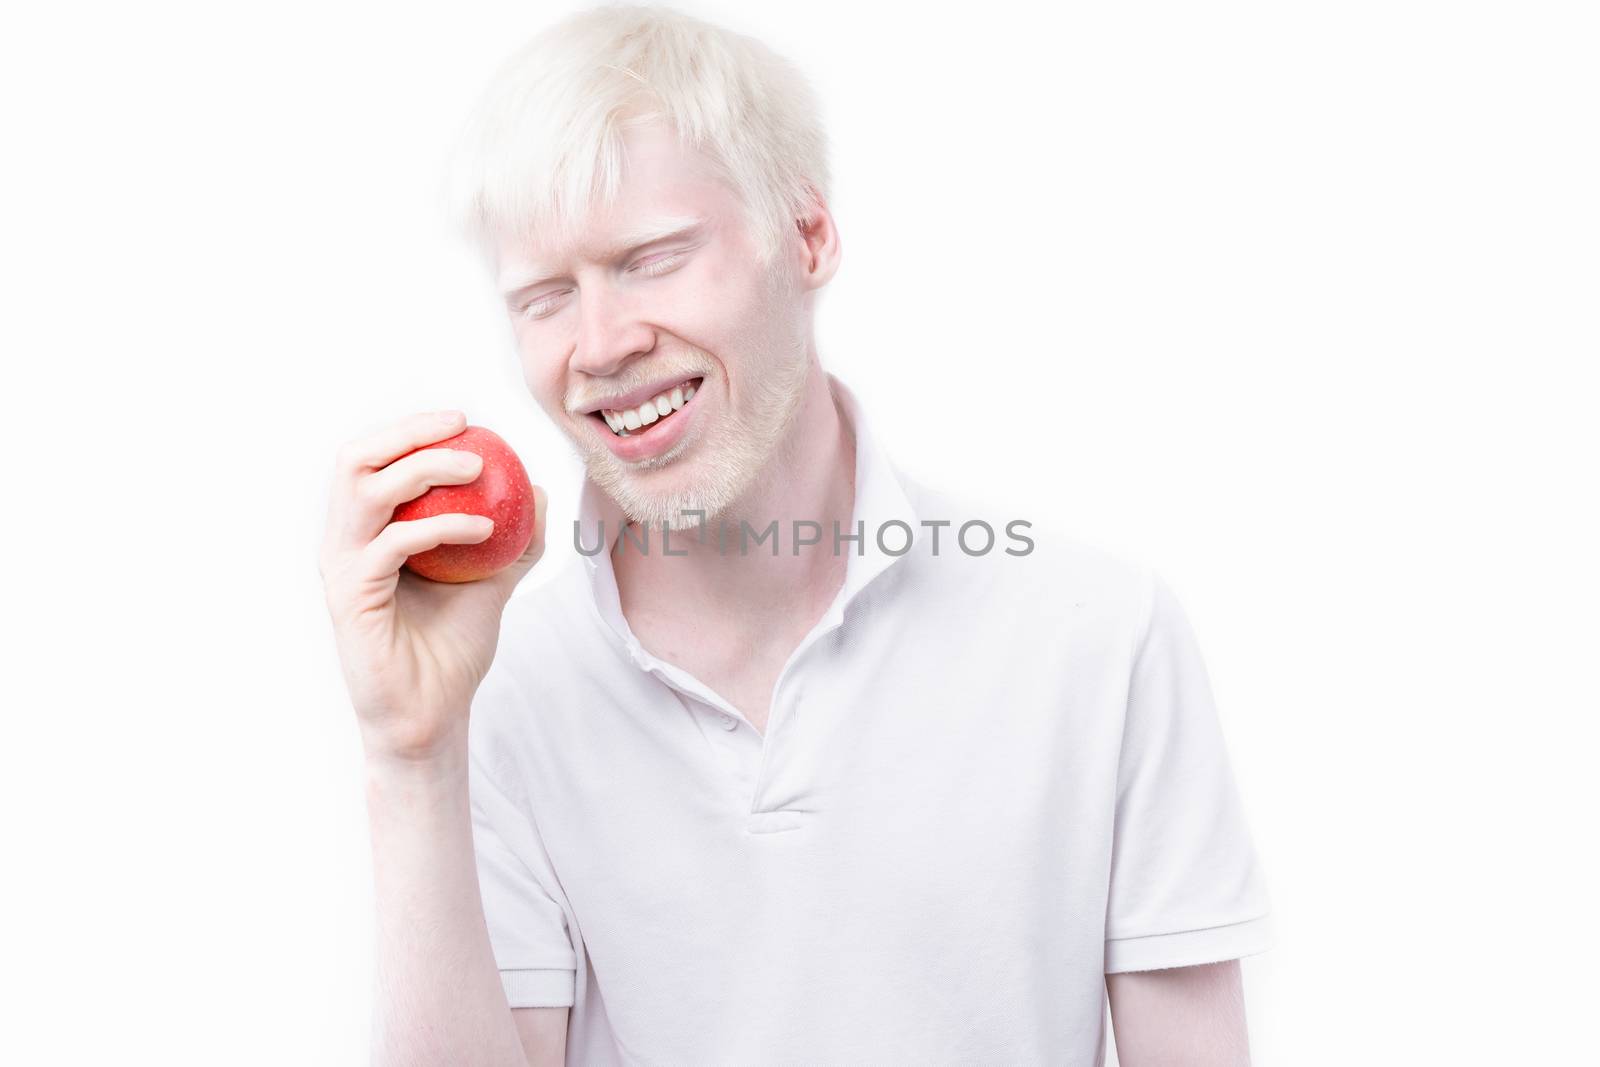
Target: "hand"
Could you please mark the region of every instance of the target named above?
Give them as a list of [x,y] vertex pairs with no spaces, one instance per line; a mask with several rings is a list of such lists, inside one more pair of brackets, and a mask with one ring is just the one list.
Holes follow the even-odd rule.
[[463,750],[470,701],[494,659],[503,609],[516,585],[543,555],[547,495],[535,485],[536,526],[527,550],[512,566],[490,577],[468,583],[438,583],[401,569],[408,556],[446,543],[467,544],[486,540],[494,526],[489,518],[451,512],[413,521],[390,522],[395,507],[434,486],[469,483],[480,474],[482,459],[474,453],[449,449],[409,451],[450,438],[466,427],[462,413],[416,413],[342,447],[335,468],[326,531],[319,564],[343,670],[369,757],[425,760]]

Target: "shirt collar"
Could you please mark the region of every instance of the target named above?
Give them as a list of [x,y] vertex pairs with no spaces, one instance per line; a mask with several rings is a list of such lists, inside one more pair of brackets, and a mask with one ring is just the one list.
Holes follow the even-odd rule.
[[[839,626],[847,607],[871,581],[904,556],[909,555],[921,540],[921,526],[906,487],[908,481],[875,437],[866,410],[855,393],[833,374],[824,372],[829,388],[855,440],[855,490],[851,523],[840,528],[840,552],[847,553],[846,574],[841,588],[817,627],[823,631]],[[651,658],[635,638],[622,613],[610,552],[621,531],[623,512],[591,479],[584,475],[578,506],[578,532],[586,551],[604,522],[604,550],[580,555],[595,608],[604,623],[641,667]],[[832,548],[833,530],[824,528],[820,548]],[[843,536],[861,534],[859,541],[843,541]]]

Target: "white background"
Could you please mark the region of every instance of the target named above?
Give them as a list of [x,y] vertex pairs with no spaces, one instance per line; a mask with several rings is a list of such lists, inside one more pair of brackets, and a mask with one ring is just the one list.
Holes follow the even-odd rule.
[[[831,135],[844,264],[818,309],[822,361],[856,387],[902,466],[927,480],[1025,504],[1031,518],[1153,564],[1171,581],[1199,633],[1275,904],[1279,946],[1245,965],[1258,1064],[1575,1062],[1593,1054],[1597,657],[1600,290],[1599,40],[1590,4],[1437,2],[1080,4],[1052,14],[1019,1],[958,8],[721,2],[684,7],[769,42],[813,76]],[[3,998],[8,1063],[352,1064],[364,1061],[370,977],[369,869],[357,739],[335,660],[315,564],[328,470],[339,442],[407,411],[455,405],[507,436],[554,498],[550,530],[570,530],[577,470],[526,394],[490,288],[439,213],[439,177],[449,140],[491,67],[566,4],[45,4],[8,14],[0,40],[6,481]]]

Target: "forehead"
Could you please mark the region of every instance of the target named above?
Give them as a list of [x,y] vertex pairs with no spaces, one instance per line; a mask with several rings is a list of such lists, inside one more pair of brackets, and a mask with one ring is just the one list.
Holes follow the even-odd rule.
[[564,271],[580,262],[603,262],[651,239],[684,228],[696,220],[711,221],[725,216],[736,202],[733,192],[719,178],[712,163],[700,153],[680,144],[675,133],[662,123],[655,123],[625,131],[618,187],[614,203],[604,209],[596,208],[583,218],[576,237],[569,247],[532,237],[505,236],[496,245],[502,288],[512,288]]

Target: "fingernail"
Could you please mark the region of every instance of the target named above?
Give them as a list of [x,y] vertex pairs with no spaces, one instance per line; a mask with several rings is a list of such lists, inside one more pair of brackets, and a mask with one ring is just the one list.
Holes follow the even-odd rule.
[[455,409],[447,409],[436,412],[436,415],[439,420],[447,424],[453,423],[464,417],[462,411]]

